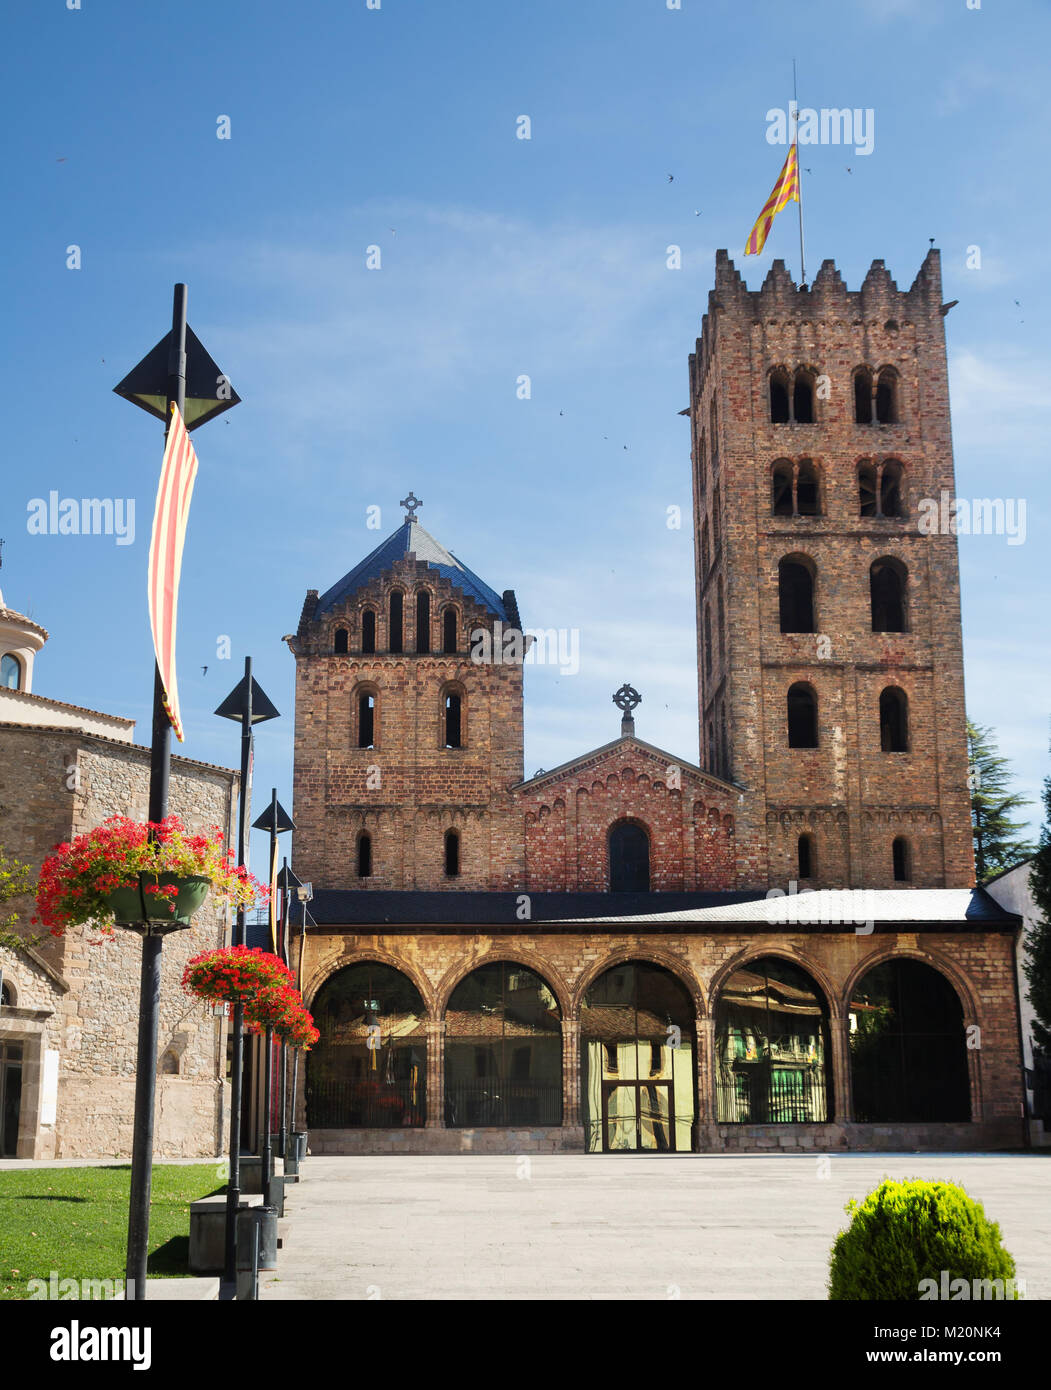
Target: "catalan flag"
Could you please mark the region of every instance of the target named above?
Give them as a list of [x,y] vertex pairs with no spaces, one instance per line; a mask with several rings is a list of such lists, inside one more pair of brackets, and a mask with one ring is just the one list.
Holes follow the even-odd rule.
[[800,202],[799,178],[796,143],[792,142],[777,181],[749,235],[744,255],[757,255],[762,252],[774,218],[790,201]]
[[161,680],[163,704],[179,742],[184,739],[179,710],[175,663],[176,626],[179,580],[190,501],[198,467],[198,461],[177,406],[173,403],[158,489],[149,556],[148,575],[148,602],[156,659]]

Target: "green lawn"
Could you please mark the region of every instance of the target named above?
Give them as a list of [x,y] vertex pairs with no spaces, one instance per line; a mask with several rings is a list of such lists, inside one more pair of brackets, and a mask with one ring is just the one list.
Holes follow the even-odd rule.
[[[53,1270],[60,1279],[123,1279],[126,1255],[130,1168],[129,1164],[100,1167],[17,1169],[0,1172],[0,1300],[28,1299],[27,1281],[36,1278],[48,1281]],[[149,1276],[188,1276],[189,1203],[224,1188],[218,1173],[220,1160],[190,1166],[157,1164],[153,1167],[148,1272]]]

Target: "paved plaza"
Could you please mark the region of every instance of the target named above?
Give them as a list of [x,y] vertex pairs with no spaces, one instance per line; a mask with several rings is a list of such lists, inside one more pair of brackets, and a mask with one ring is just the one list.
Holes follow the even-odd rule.
[[317,1299],[824,1299],[830,1246],[846,1219],[843,1208],[849,1198],[861,1198],[885,1176],[957,1180],[999,1224],[1031,1299],[1051,1297],[1051,1154],[863,1154],[822,1156],[592,1155],[313,1157],[304,1164],[304,1180],[287,1190],[285,1236],[275,1275],[261,1275],[262,1299]]

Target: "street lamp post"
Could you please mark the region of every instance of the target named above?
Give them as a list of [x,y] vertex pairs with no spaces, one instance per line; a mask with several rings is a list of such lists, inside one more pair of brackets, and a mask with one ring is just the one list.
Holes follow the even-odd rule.
[[[144,920],[133,928],[142,934],[135,1098],[126,1270],[126,1298],[145,1301],[155,1104],[158,1027],[163,936],[169,927]],[[187,324],[187,285],[174,285],[172,329],[113,390],[165,422],[167,442],[175,406],[189,431],[239,402],[239,398]],[[167,816],[170,773],[170,720],[164,704],[165,691],[159,666],[155,660],[148,820],[159,823]]]
[[[264,1206],[270,1208],[272,1193],[272,1162],[271,1127],[273,1051],[273,1027],[266,1027],[265,1034],[263,1117],[263,1128],[261,1152],[262,1160],[262,1178]],[[270,838],[270,850],[269,861],[271,882],[275,877],[277,835],[295,829],[291,819],[278,802],[276,788],[273,788],[270,806],[253,824],[253,828],[268,831]],[[276,907],[271,901],[271,921],[276,923]]]
[[[300,904],[301,912],[300,947],[297,965],[297,986],[302,994],[303,980],[303,964],[305,944],[307,905],[313,898],[312,883],[300,883],[295,889]],[[300,1048],[294,1050],[290,1109],[292,1134],[295,1134],[298,1074]]]
[[[252,659],[246,656],[244,677],[214,713],[241,724],[241,751],[238,826],[238,863],[246,866],[251,795],[251,775],[253,756],[253,725],[279,716],[278,712],[252,676]],[[236,1283],[236,1218],[240,1200],[241,1097],[243,1062],[243,1003],[239,1001],[234,1005],[231,1023],[232,1037],[230,1121],[230,1173],[227,1191],[223,1293],[226,1299],[232,1298]],[[234,932],[234,946],[245,945],[245,908],[241,904],[237,910]]]
[[[288,932],[291,890],[302,886],[301,881],[289,867],[286,857],[277,883],[282,891],[281,933],[278,952],[287,968],[289,964]],[[278,1153],[283,1161],[287,1156],[289,1139],[287,1067],[285,1048],[282,1044],[280,1053],[279,1100],[278,1106],[281,1116]]]

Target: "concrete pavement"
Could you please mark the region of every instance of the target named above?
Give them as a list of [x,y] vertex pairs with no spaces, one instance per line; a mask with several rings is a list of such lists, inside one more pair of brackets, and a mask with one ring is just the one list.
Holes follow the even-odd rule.
[[862,1154],[822,1156],[590,1155],[309,1157],[286,1197],[287,1231],[275,1273],[260,1277],[260,1298],[267,1299],[824,1299],[830,1250],[850,1197],[861,1198],[885,1176],[956,1180],[997,1220],[1030,1299],[1051,1298],[1051,1154]]

